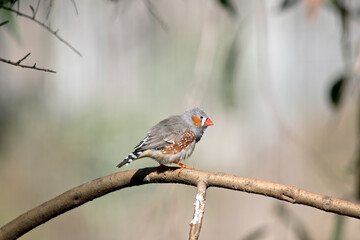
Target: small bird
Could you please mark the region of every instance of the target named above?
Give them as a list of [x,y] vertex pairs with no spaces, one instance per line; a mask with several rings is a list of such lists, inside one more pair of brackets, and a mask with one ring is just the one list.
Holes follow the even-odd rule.
[[179,173],[185,168],[194,168],[181,163],[179,163],[189,157],[192,153],[195,147],[195,144],[201,139],[204,132],[208,126],[214,125],[210,118],[206,115],[204,111],[198,108],[194,108],[185,112],[181,115],[175,115],[161,121],[150,129],[144,139],[135,147],[134,151],[127,156],[121,163],[116,166],[119,168],[130,163],[135,160],[146,157],[152,158],[157,161],[160,165],[168,165],[173,163],[180,166]]

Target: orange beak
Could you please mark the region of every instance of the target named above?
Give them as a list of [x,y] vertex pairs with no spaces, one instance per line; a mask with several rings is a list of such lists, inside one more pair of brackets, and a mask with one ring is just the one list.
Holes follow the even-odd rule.
[[211,118],[207,118],[206,122],[203,124],[206,126],[211,126],[215,124],[209,119]]

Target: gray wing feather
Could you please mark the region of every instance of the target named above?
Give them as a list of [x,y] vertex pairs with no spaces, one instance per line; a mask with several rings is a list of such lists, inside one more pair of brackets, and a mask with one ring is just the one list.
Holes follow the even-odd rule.
[[172,143],[175,141],[180,141],[181,138],[185,133],[188,129],[186,122],[179,116],[172,116],[164,120],[163,120],[150,129],[148,133],[146,142],[141,145],[138,150],[143,151],[150,149],[155,149],[159,150],[164,148],[167,144]]

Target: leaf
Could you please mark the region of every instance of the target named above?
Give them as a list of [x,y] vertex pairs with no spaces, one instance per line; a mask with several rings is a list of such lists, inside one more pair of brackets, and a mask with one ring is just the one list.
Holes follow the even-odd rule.
[[330,93],[330,100],[332,104],[335,108],[339,107],[339,104],[343,95],[343,92],[345,84],[347,80],[347,77],[344,75],[340,75],[335,81],[331,88]]
[[282,11],[287,10],[291,8],[296,5],[296,4],[300,2],[300,0],[283,0],[280,4],[280,8]]
[[343,2],[338,0],[334,0],[330,1],[331,2],[329,3],[333,6],[337,13],[338,13],[342,16],[349,16],[352,11],[349,9],[347,9]]
[[219,4],[226,10],[231,14],[234,15],[236,15],[237,11],[236,13],[236,9],[231,0],[218,0]]

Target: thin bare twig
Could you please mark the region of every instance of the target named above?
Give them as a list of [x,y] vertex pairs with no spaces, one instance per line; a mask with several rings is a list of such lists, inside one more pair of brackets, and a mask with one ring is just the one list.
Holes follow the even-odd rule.
[[199,182],[204,182],[209,187],[217,187],[257,194],[296,204],[301,204],[316,208],[321,210],[355,218],[360,219],[360,204],[358,204],[339,199],[310,192],[292,186],[258,180],[220,173],[200,171],[192,169],[185,169],[178,175],[178,168],[163,167],[161,171],[156,167],[148,168],[119,172],[99,178],[74,188],[26,212],[0,228],[0,240],[9,240],[18,238],[27,232],[55,217],[95,199],[114,191],[129,187],[143,185],[153,183],[175,183],[198,186]]
[[204,213],[206,200],[206,192],[207,186],[205,182],[204,181],[200,181],[197,186],[197,191],[196,200],[194,204],[195,208],[194,211],[194,215],[192,220],[190,223],[190,227],[189,240],[197,240],[199,237],[202,224],[202,221]]
[[0,27],[10,22],[7,20],[5,21],[4,21],[0,23]]
[[48,19],[52,10],[53,5],[54,1],[55,0],[50,0],[49,3],[48,8],[47,6],[47,10],[46,19]]
[[161,19],[155,10],[152,4],[149,0],[144,0],[143,2],[149,12],[159,24],[161,27],[165,32],[168,32],[168,27],[166,23]]
[[15,62],[11,61],[12,60],[7,60],[0,57],[0,61],[12,65],[24,68],[26,68],[41,71],[53,73],[56,73],[56,71],[49,69],[42,68],[36,67],[36,62],[35,64],[31,66],[32,65],[24,65],[20,63],[25,60],[31,53],[29,51],[29,53],[19,60]]
[[38,0],[38,2],[35,10],[34,7],[31,5],[29,6],[33,14],[33,19],[37,18],[36,17],[36,15],[38,11],[40,4],[40,0]]
[[[77,54],[81,57],[82,57],[82,54],[74,47],[68,42],[64,39],[58,35],[58,31],[55,31],[53,30],[48,26],[42,22],[41,22],[35,18],[35,13],[33,17],[29,15],[23,13],[19,11],[5,6],[1,6],[0,9],[2,9],[15,13],[20,16],[24,17],[33,21],[45,29],[52,34],[59,40],[62,42],[71,49]],[[34,13],[36,12],[34,11],[33,11]]]
[[77,15],[79,15],[77,5],[75,1],[76,0],[71,0],[71,1],[73,4]]
[[30,51],[29,53],[22,58],[16,62],[16,66],[17,65],[19,64],[26,59],[31,53]]

